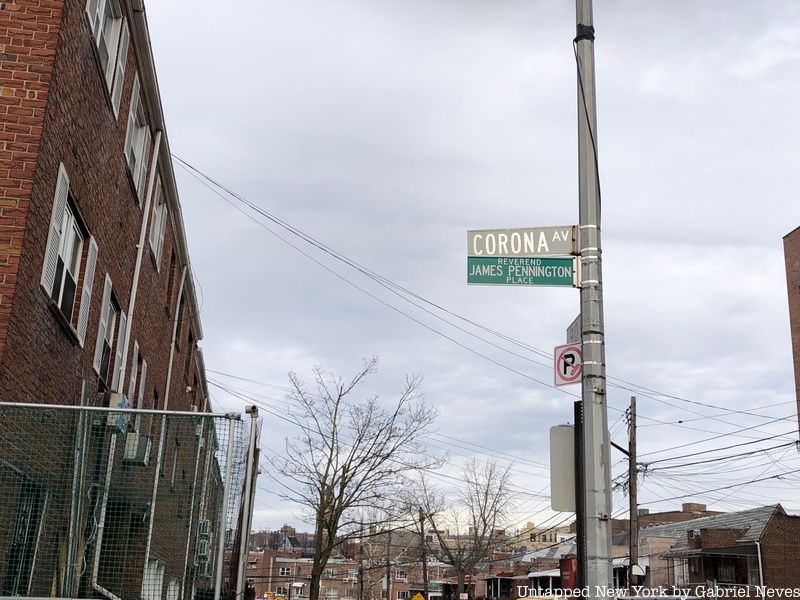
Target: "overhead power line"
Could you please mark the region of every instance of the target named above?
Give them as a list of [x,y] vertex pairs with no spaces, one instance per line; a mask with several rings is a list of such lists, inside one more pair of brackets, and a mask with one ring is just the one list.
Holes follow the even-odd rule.
[[[536,354],[550,359],[550,353],[515,339],[456,313],[367,268],[245,198],[180,157],[172,156],[190,174],[247,217],[333,274],[379,302],[468,351],[501,367],[547,387],[572,396],[577,396],[493,359],[459,342],[453,338],[406,313],[345,278],[299,248],[242,210],[218,191],[222,191],[281,228],[337,260],[358,271],[400,298],[447,324],[498,349],[543,367],[550,368],[549,364],[531,359],[501,346],[455,324],[411,299],[415,299],[459,320]],[[677,406],[645,393],[649,392],[683,402],[722,410],[726,414],[742,414],[764,419],[769,417],[754,412],[727,408],[663,393],[618,378],[608,377],[609,384],[631,391],[676,408]],[[729,425],[736,425],[717,416],[689,411],[708,419],[716,420]],[[682,423],[658,422],[662,424],[682,425]],[[618,381],[634,388],[612,383]]]

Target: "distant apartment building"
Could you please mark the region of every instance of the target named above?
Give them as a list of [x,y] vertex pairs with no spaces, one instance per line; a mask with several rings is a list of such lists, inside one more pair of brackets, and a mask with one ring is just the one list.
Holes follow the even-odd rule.
[[786,272],[791,338],[793,358],[796,394],[798,409],[800,413],[800,226],[783,237]]
[[509,537],[509,544],[515,551],[522,552],[530,552],[555,545],[574,537],[574,532],[571,532],[569,526],[557,527],[538,527],[532,522],[528,522],[517,534]]
[[[361,560],[342,558],[335,558],[328,561],[320,582],[320,597],[329,600],[385,600],[388,596],[393,600],[409,600],[424,589],[422,567],[420,561],[394,556],[388,568],[390,577],[388,592],[386,581],[387,568],[385,560]],[[269,600],[305,600],[309,598],[312,558],[302,558],[296,553],[267,550],[249,553],[246,574],[248,583],[255,589],[255,598],[265,598]],[[449,567],[431,558],[428,565],[429,599],[443,598],[443,587],[450,572]]]
[[221,474],[215,454],[222,436],[211,421],[46,409],[37,412],[18,404],[150,409],[204,413],[209,407],[202,354],[197,345],[203,334],[143,2],[139,0],[16,0],[0,3],[0,416],[0,595],[129,598],[182,600],[211,585],[206,575],[213,561],[214,513],[220,497]]

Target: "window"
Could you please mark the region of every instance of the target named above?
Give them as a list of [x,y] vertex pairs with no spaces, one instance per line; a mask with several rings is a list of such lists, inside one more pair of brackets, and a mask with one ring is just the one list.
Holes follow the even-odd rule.
[[396,596],[397,600],[408,600],[410,596],[409,595],[409,591],[407,590],[398,590]]
[[146,567],[143,579],[142,592],[142,600],[160,600],[162,596],[163,582],[165,570],[165,564],[157,559],[150,558]]
[[289,567],[280,567],[279,571],[279,575],[283,577],[286,577],[291,576],[291,568]]
[[111,95],[114,114],[118,115],[129,44],[129,28],[123,16],[118,0],[87,0],[86,11],[95,40],[105,84]]
[[277,586],[275,590],[276,595],[285,596],[288,594],[288,588],[284,586]]
[[67,319],[71,321],[78,279],[83,246],[83,235],[75,217],[74,211],[69,203],[65,207],[61,227],[61,236],[58,251],[56,273],[51,296]]
[[[41,279],[42,286],[76,334],[80,345],[83,346],[87,329],[91,296],[98,251],[94,238],[89,238],[87,229],[81,220],[74,201],[69,192],[69,177],[62,163],[59,168]],[[77,313],[75,315],[75,300],[80,296]]]
[[184,380],[188,383],[189,379],[190,369],[194,351],[194,340],[193,335],[190,329],[188,336],[185,358],[184,369]]
[[93,365],[95,370],[107,386],[114,390],[118,390],[127,321],[125,313],[121,311],[119,304],[113,293],[110,276],[106,274],[103,297],[101,305],[101,314]]
[[357,581],[358,577],[358,570],[356,569],[349,569],[348,572],[348,579],[352,580],[353,581]]
[[180,350],[180,345],[182,326],[185,316],[185,298],[181,295],[180,302],[178,306],[177,321],[175,337],[175,344],[177,349]]
[[326,597],[329,598],[336,598],[338,595],[338,590],[335,588],[330,587],[326,589]]
[[405,570],[401,570],[399,569],[395,571],[395,579],[402,580],[407,580],[407,574]]
[[[5,576],[0,585],[0,594],[11,596],[25,596],[28,592],[39,539],[42,516],[46,503],[46,496],[43,488],[29,480],[23,480],[19,489],[18,499],[16,503],[16,514],[9,512],[7,521],[11,528],[6,532],[10,535],[6,539],[10,540],[5,557],[6,565]],[[15,495],[12,486],[6,484],[5,491]]]
[[326,573],[327,577],[332,578],[336,576],[336,569],[330,568],[328,569],[326,569]]
[[177,269],[176,262],[176,256],[174,250],[171,253],[167,289],[166,307],[165,307],[167,315],[172,314],[172,298]]
[[157,269],[160,269],[160,263],[166,227],[167,208],[160,177],[156,178],[156,185],[154,195],[154,202],[150,226],[149,242],[156,264]]
[[720,558],[717,567],[717,578],[720,583],[735,583],[735,578],[736,572],[734,559],[730,558]]
[[151,135],[140,93],[138,75],[134,81],[129,112],[125,146],[125,155],[139,200],[144,193],[147,164],[149,156]]
[[134,341],[132,360],[128,388],[128,399],[132,408],[144,408],[144,393],[146,384],[147,366],[147,362],[142,357],[139,351],[138,341]]
[[747,557],[748,575],[748,585],[761,585],[761,576],[758,559],[759,558],[751,556]]

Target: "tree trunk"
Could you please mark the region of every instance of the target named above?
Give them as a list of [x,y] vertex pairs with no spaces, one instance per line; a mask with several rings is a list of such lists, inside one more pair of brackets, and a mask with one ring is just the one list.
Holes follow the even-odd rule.
[[312,565],[311,577],[310,581],[309,598],[311,600],[319,600],[320,585],[322,570],[317,564]]
[[465,582],[465,574],[463,570],[459,570],[457,575],[458,579],[458,590],[459,596],[458,600],[461,598],[460,593],[467,593]]
[[315,546],[314,557],[312,563],[311,576],[309,594],[309,600],[319,600],[320,585],[321,577],[327,562],[330,552],[324,548],[325,544],[323,537],[324,526],[322,521],[318,516],[316,521],[314,547]]

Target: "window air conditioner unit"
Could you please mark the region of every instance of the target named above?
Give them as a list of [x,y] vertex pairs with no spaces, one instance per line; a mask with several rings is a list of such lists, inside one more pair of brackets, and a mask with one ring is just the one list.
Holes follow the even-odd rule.
[[114,392],[109,394],[109,407],[112,411],[107,414],[107,426],[111,427],[115,427],[125,434],[128,430],[130,425],[130,413],[117,413],[112,410],[116,408],[131,408],[126,395]]
[[131,432],[127,434],[125,447],[124,462],[140,466],[147,466],[149,459],[151,447],[151,441],[148,436],[135,432]]

